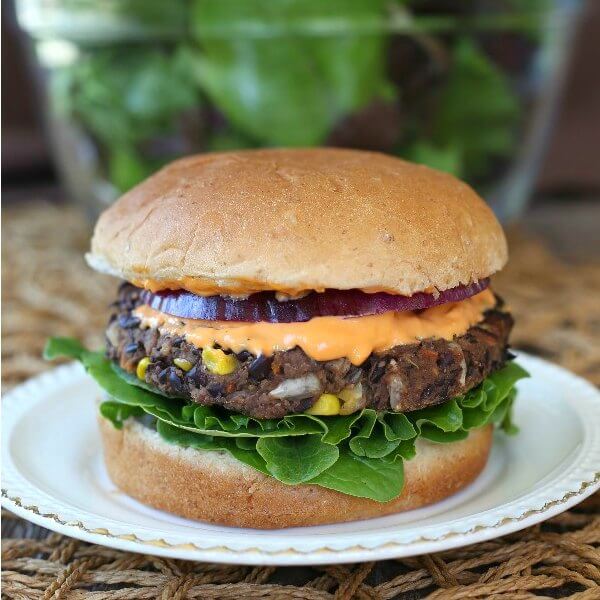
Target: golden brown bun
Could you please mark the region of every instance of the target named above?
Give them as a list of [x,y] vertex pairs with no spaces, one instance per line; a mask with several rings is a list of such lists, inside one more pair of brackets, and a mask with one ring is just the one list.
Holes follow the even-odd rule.
[[88,260],[94,268],[140,284],[143,279],[160,280],[165,287],[185,287],[199,293],[239,293],[268,289],[291,291],[326,288],[380,290],[407,295],[435,288],[442,290],[487,277],[502,268],[508,258],[504,233],[490,209],[468,185],[447,174],[379,153],[328,149],[273,149],[197,155],[174,162],[130,191],[105,212],[97,223]]
[[386,504],[346,495],[314,485],[288,486],[249,467],[224,453],[188,449],[165,443],[156,432],[130,419],[121,430],[115,429],[109,421],[100,418],[105,460],[111,480],[124,492],[145,504],[185,517],[230,526],[265,529],[324,524],[377,517],[421,507],[452,495],[475,479],[485,466],[491,445],[493,432],[491,426],[476,430],[464,441],[441,445],[418,441],[416,458],[405,462],[405,488],[398,498]]

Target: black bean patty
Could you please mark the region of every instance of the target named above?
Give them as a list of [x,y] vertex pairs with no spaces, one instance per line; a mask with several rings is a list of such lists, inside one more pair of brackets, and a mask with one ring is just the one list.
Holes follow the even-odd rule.
[[[485,313],[483,321],[452,341],[432,339],[412,344],[398,346],[378,354],[373,354],[358,368],[344,358],[322,362],[313,360],[299,348],[275,353],[272,357],[255,356],[245,351],[236,355],[240,366],[230,375],[213,375],[203,365],[200,350],[180,337],[162,334],[156,328],[140,328],[140,320],[131,311],[140,304],[139,289],[125,283],[120,289],[107,330],[107,355],[124,369],[132,373],[142,358],[149,357],[151,362],[146,371],[145,380],[163,393],[182,397],[203,405],[219,405],[228,410],[259,418],[280,418],[287,414],[302,412],[311,407],[321,393],[328,392],[336,394],[346,387],[362,384],[362,399],[360,405],[382,410],[410,411],[442,403],[475,387],[490,373],[502,367],[507,359],[508,337],[513,324],[512,316],[501,310],[501,303]],[[186,372],[174,364],[175,359],[186,359],[193,367]],[[282,390],[281,383],[288,380],[298,380]]]

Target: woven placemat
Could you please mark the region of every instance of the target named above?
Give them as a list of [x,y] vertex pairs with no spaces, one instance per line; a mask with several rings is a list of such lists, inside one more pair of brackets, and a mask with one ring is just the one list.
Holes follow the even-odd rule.
[[[352,565],[297,568],[243,567],[170,560],[118,551],[73,540],[27,523],[7,512],[2,513],[2,597],[23,599],[46,598],[91,598],[101,600],[164,598],[238,599],[243,598],[319,599],[466,598],[514,598],[565,597],[600,600],[600,494],[595,495],[579,506],[543,524],[506,537],[460,549],[414,558]],[[73,335],[93,346],[101,344],[108,304],[115,294],[115,280],[92,273],[82,260],[90,236],[87,223],[74,208],[39,202],[3,210],[3,235],[2,376],[4,390],[49,367],[39,356],[45,339],[50,335]],[[517,320],[513,345],[552,359],[600,385],[600,266],[596,264],[565,264],[552,255],[543,244],[516,232],[511,233],[511,264],[495,281],[495,288],[506,297]]]

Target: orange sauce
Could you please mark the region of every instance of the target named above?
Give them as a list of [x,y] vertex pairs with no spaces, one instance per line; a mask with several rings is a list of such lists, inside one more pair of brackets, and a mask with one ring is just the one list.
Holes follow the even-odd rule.
[[346,357],[355,365],[360,365],[371,353],[384,351],[398,345],[414,343],[427,338],[451,339],[466,332],[468,328],[482,320],[484,311],[495,305],[494,293],[487,289],[463,301],[444,304],[418,312],[388,312],[377,315],[345,318],[339,317],[317,317],[305,322],[286,323],[205,321],[175,317],[143,305],[134,310],[135,314],[142,320],[142,326],[157,328],[164,333],[185,337],[186,341],[200,348],[215,344],[237,353],[245,349],[253,354],[271,355],[276,351],[285,351],[298,346],[310,357],[321,362]]
[[[164,290],[178,290],[183,289],[200,296],[221,295],[227,295],[235,297],[246,297],[254,293],[265,291],[276,291],[291,298],[300,297],[312,291],[324,292],[326,288],[308,284],[293,286],[278,285],[271,282],[249,279],[220,279],[216,280],[208,278],[187,276],[180,279],[157,279],[142,277],[131,279],[131,283],[138,287],[149,290],[153,293]],[[371,293],[382,292],[394,294],[398,292],[390,288],[373,286],[366,288],[361,288],[362,292]],[[422,290],[426,293],[434,293],[436,289],[432,287]]]
[[136,286],[155,292],[166,290],[176,290],[183,289],[200,296],[219,295],[226,295],[246,297],[251,294],[263,291],[274,291],[286,294],[291,297],[300,296],[313,289],[319,292],[323,292],[324,288],[312,288],[308,286],[288,287],[275,285],[271,282],[265,282],[249,279],[214,280],[209,278],[187,276],[176,280],[144,278],[132,279],[131,282]]

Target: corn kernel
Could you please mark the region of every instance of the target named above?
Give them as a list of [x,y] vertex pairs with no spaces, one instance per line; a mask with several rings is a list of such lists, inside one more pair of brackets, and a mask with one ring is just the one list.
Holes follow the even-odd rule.
[[193,365],[189,360],[181,358],[175,358],[173,361],[175,365],[184,371],[189,371],[192,367]]
[[227,375],[233,373],[238,367],[238,362],[236,358],[233,354],[227,354],[221,350],[207,347],[202,350],[202,361],[209,372],[219,375]]
[[339,414],[344,415],[351,414],[364,407],[364,404],[362,396],[362,386],[359,382],[358,384],[344,388],[338,395],[342,403]]
[[143,357],[138,363],[136,369],[136,373],[137,377],[141,380],[145,380],[146,372],[148,367],[151,363],[150,357]]
[[339,415],[340,407],[340,401],[338,397],[333,394],[326,393],[320,395],[320,396],[312,407],[305,411],[308,414],[322,416]]

